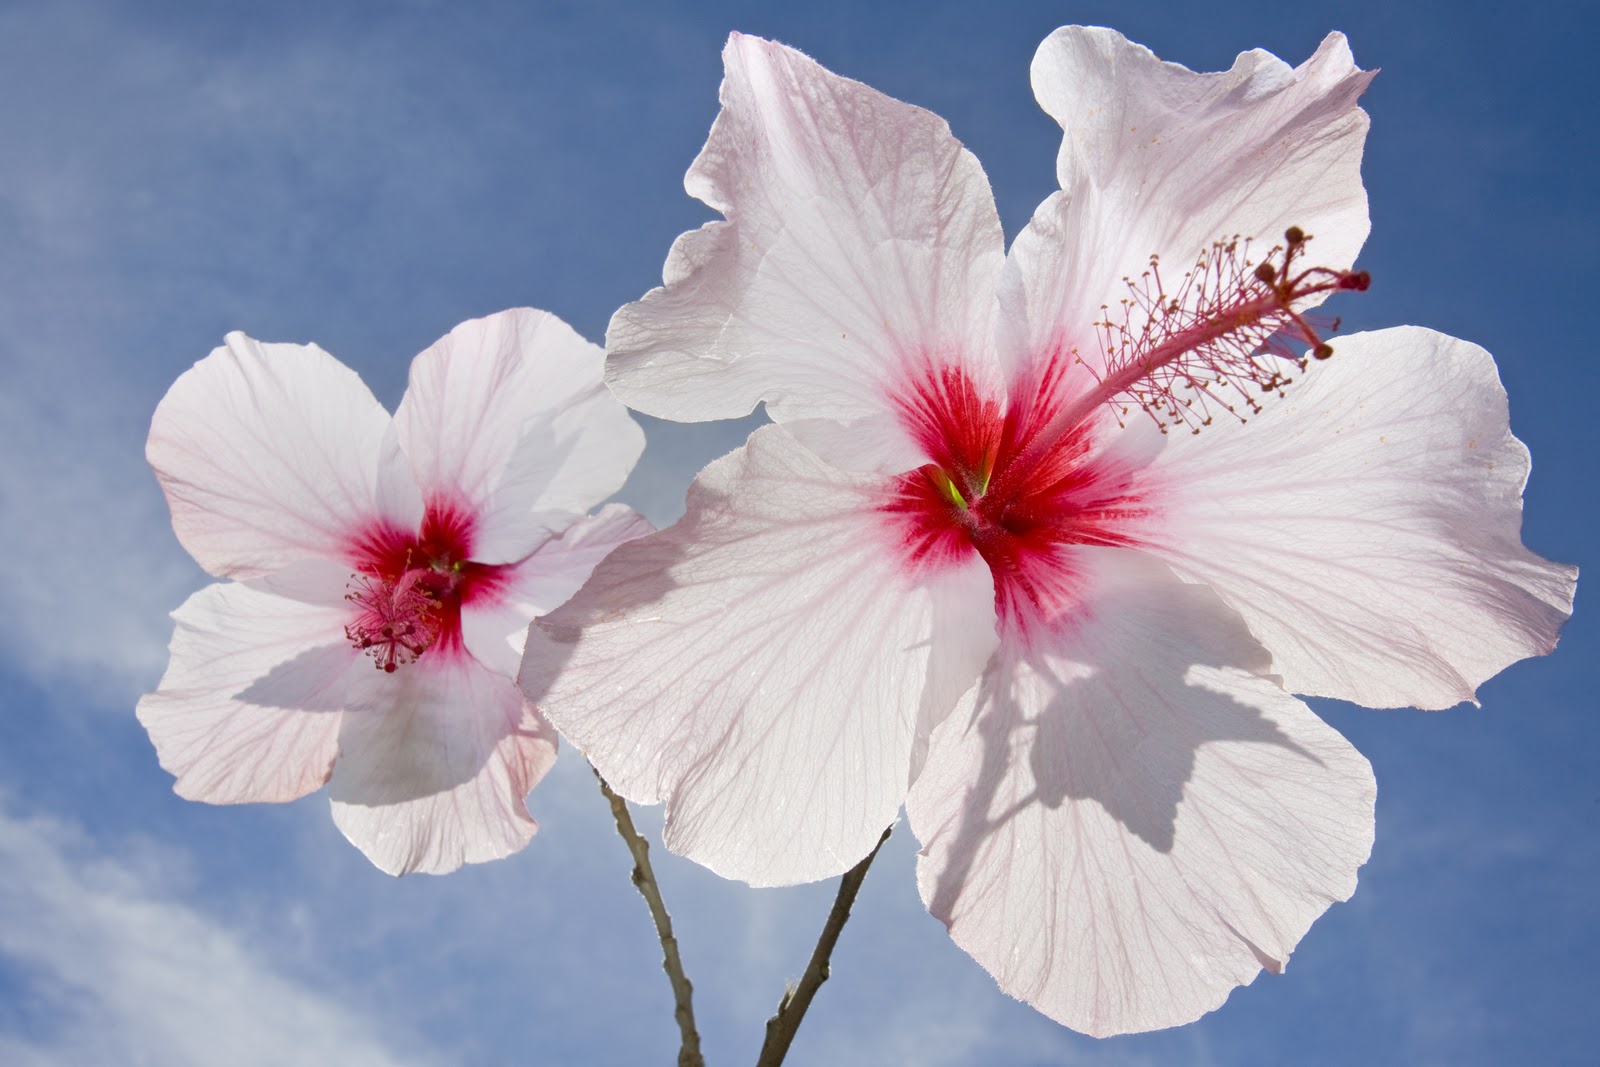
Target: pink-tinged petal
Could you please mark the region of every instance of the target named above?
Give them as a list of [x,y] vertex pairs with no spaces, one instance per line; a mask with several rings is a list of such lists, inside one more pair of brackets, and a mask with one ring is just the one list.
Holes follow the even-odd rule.
[[1368,120],[1355,103],[1373,75],[1356,69],[1343,35],[1330,34],[1311,58],[1295,69],[1261,50],[1242,53],[1227,73],[1197,73],[1167,62],[1109,29],[1066,26],[1041,44],[1031,68],[1036,97],[1065,130],[1057,171],[1063,191],[1046,200],[1014,244],[1005,282],[1006,324],[1023,352],[1076,347],[1088,358],[1099,354],[1092,324],[1129,294],[1124,278],[1138,279],[1158,254],[1166,294],[1177,297],[1184,274],[1216,241],[1251,237],[1251,259],[1259,263],[1292,225],[1311,235],[1307,263],[1340,270],[1351,266],[1368,233],[1367,201],[1359,170]]
[[548,312],[520,307],[460,324],[414,360],[406,395],[394,417],[401,443],[426,498],[453,502],[474,519],[472,558],[483,563],[514,562],[620,488],[644,447],[643,432],[603,384],[604,352]]
[[524,799],[554,763],[558,741],[553,729],[524,703],[514,683],[462,655],[409,664],[390,674],[369,670],[346,714],[339,739],[341,754],[329,787],[335,824],[376,866],[390,874],[447,873],[467,864],[502,858],[523,848],[538,829]]
[[169,666],[156,691],[141,698],[137,714],[155,746],[162,766],[176,776],[175,791],[188,799],[213,803],[284,802],[314,791],[326,781],[338,750],[338,735],[347,681],[364,663],[343,635],[344,605],[304,603],[247,584],[213,584],[193,595],[172,615],[176,623]]
[[621,793],[639,803],[667,802],[666,846],[724,875],[760,885],[785,884],[837,875],[866,855],[898,810],[914,768],[919,740],[973,682],[995,643],[992,582],[978,557],[920,574],[908,566],[879,510],[885,479],[839,472],[797,445],[781,427],[765,427],[741,449],[709,465],[694,482],[680,523],[613,551],[574,599],[531,627],[521,675],[524,690]]
[[1548,562],[1521,546],[1521,493],[1529,472],[1528,450],[1510,433],[1506,397],[1490,355],[1475,345],[1419,328],[1405,327],[1339,338],[1332,358],[1317,363],[1249,423],[1219,423],[1197,435],[1176,435],[1152,469],[1166,504],[1165,522],[1146,538],[1183,576],[1208,583],[1245,618],[1289,690],[1376,706],[1446,707],[1473,698],[1477,686],[1516,660],[1551,651],[1572,604],[1577,569]]
[[577,520],[558,537],[545,542],[529,557],[498,572],[496,588],[488,596],[464,604],[461,614],[462,636],[467,649],[484,665],[511,678],[516,676],[531,619],[550,612],[567,600],[585,583],[597,564],[619,545],[652,532],[653,528],[648,521],[624,505],[611,504],[591,516]]
[[1351,745],[1260,672],[1268,660],[1239,619],[1206,588],[1182,583],[1163,567],[1128,549],[1076,549],[1093,580],[1084,605],[1025,649],[1006,642],[974,691],[933,735],[929,759],[907,802],[910,823],[923,847],[917,879],[923,900],[960,946],[994,975],[1001,988],[1069,1027],[1098,1036],[1179,1025],[1210,1011],[1263,968],[1278,973],[1307,928],[1331,903],[1348,898],[1373,841],[1375,785],[1369,764]]
[[196,560],[212,574],[242,578],[255,577],[307,558],[346,558],[353,531],[384,519],[404,525],[417,522],[421,507],[391,431],[391,419],[355,373],[314,345],[266,344],[236,333],[177,380],[155,411],[146,451],[169,502],[177,537]]
[[990,347],[994,279],[1003,262],[1003,239],[991,191],[981,167],[938,117],[829,72],[791,48],[735,33],[726,46],[721,113],[686,179],[687,191],[727,217],[679,237],[664,268],[665,285],[616,313],[607,334],[608,379],[623,401],[649,414],[686,422],[744,416],[764,399],[770,414],[830,461],[856,469],[900,471],[920,463],[911,441],[885,413],[885,390],[930,360],[959,353],[975,360]]

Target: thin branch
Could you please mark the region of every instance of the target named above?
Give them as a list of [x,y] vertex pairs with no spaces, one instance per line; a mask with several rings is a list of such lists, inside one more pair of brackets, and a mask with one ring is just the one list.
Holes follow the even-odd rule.
[[869,854],[843,876],[835,901],[822,930],[804,974],[795,986],[786,990],[776,1013],[768,1020],[764,1042],[756,1067],[777,1067],[783,1062],[804,1016],[818,989],[830,976],[830,956],[848,918],[853,904],[870,865],[892,831],[892,825],[884,830],[877,844]]
[[637,832],[625,801],[614,792],[596,769],[595,774],[602,791],[610,804],[619,834],[625,841],[634,860],[632,881],[648,905],[663,951],[663,968],[669,978],[675,1001],[675,1017],[681,1034],[678,1067],[705,1067],[692,1007],[692,985],[684,972],[676,939],[648,855],[648,842]]

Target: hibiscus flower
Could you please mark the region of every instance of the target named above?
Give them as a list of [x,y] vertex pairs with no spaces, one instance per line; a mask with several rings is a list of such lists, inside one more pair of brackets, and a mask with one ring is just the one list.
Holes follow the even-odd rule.
[[621,486],[643,448],[642,431],[602,383],[603,353],[547,312],[517,309],[460,325],[414,360],[406,394],[392,419],[356,374],[314,345],[264,344],[237,333],[177,380],[154,414],[146,453],[167,496],[178,538],[204,569],[226,581],[203,588],[176,610],[170,664],[157,690],[141,699],[137,712],[180,796],[211,803],[284,802],[329,785],[335,823],[372,862],[389,873],[444,872],[520,850],[537,830],[523,800],[556,758],[557,734],[521,697],[513,681],[528,621],[566,599],[615,545],[649,530],[643,520],[619,505],[585,513]]
[[1168,64],[1109,30],[1067,27],[1043,42],[1032,67],[1035,95],[1065,131],[1053,193],[1007,252],[983,170],[937,117],[828,72],[790,48],[736,34],[726,48],[721,111],[685,185],[724,217],[678,239],[660,287],[612,319],[607,378],[623,401],[654,416],[691,421],[741,416],[763,401],[774,423],[698,475],[679,524],[619,548],[567,605],[533,625],[521,677],[526,692],[626,797],[667,804],[666,845],[725,875],[768,886],[837,875],[867,855],[903,803],[921,847],[917,877],[924,903],[1007,991],[1073,1028],[1099,1036],[1194,1020],[1264,968],[1277,972],[1317,915],[1352,893],[1373,839],[1374,782],[1368,762],[1292,692],[1385,706],[1450,707],[1512,661],[1552,650],[1576,577],[1521,547],[1520,494],[1529,468],[1489,354],[1467,343],[1414,327],[1334,338],[1309,312],[1328,295],[1368,284],[1352,267],[1369,227],[1359,165],[1368,119],[1355,102],[1369,80],[1335,33],[1298,69],[1257,50],[1216,75]]

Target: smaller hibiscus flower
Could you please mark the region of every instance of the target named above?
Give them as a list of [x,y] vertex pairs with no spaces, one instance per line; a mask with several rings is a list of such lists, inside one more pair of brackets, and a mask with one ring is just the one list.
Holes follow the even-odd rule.
[[520,850],[537,830],[523,799],[554,762],[557,734],[521,697],[513,681],[528,621],[566,600],[613,547],[648,530],[644,520],[620,505],[585,513],[620,487],[643,449],[643,433],[602,383],[603,353],[554,316],[529,308],[463,323],[414,360],[406,395],[392,418],[353,372],[314,345],[264,344],[237,333],[178,379],[154,414],[146,453],[167,496],[179,541],[209,573],[230,580],[202,588],[176,611],[170,664],[157,690],[141,699],[137,712],[182,797],[213,803],[285,802],[329,784],[335,823],[374,864],[389,873],[444,872]]

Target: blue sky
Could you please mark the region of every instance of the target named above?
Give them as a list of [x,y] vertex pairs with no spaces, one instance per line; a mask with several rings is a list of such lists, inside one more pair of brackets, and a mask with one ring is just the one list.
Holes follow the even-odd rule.
[[[1031,101],[1026,64],[1045,33],[1063,22],[1105,23],[1195,69],[1219,69],[1253,45],[1300,62],[1329,29],[1344,29],[1362,66],[1384,68],[1365,100],[1374,123],[1364,166],[1374,229],[1360,263],[1374,274],[1373,292],[1341,309],[1348,330],[1415,322],[1473,340],[1495,353],[1511,397],[1513,427],[1534,453],[1524,540],[1547,557],[1585,565],[1596,559],[1594,300],[1597,166],[1592,68],[1600,15],[1587,3],[1231,4],[1167,3],[948,4],[815,2],[803,4],[0,3],[0,525],[8,550],[0,592],[0,1064],[625,1064],[668,1061],[675,1037],[660,959],[601,796],[571,753],[531,799],[543,832],[520,856],[444,878],[388,879],[339,838],[320,795],[281,807],[209,808],[176,799],[131,711],[164,665],[169,611],[205,579],[177,546],[141,451],[150,413],[170,381],[237,327],[266,340],[315,341],[357,368],[391,406],[411,356],[460,320],[518,304],[549,308],[598,341],[611,311],[655,284],[672,237],[709,216],[680,183],[715,114],[721,42],[732,28],[782,39],[841,72],[942,114],[986,166],[1009,234],[1051,189],[1059,130]],[[1427,714],[1317,705],[1374,763],[1379,783],[1378,840],[1356,896],[1316,924],[1282,977],[1263,976],[1196,1026],[1099,1043],[1064,1030],[1001,994],[916,902],[909,834],[898,832],[875,867],[790,1062],[801,1064],[1558,1064],[1591,1062],[1596,1041],[1600,791],[1595,686],[1600,634],[1582,600],[1556,655],[1516,666],[1482,688],[1482,707]],[[712,1063],[752,1062],[765,1017],[804,962],[833,886],[754,891],[660,857]],[[697,467],[742,439],[750,424],[680,427],[646,420],[651,447],[622,498],[666,522]]]

